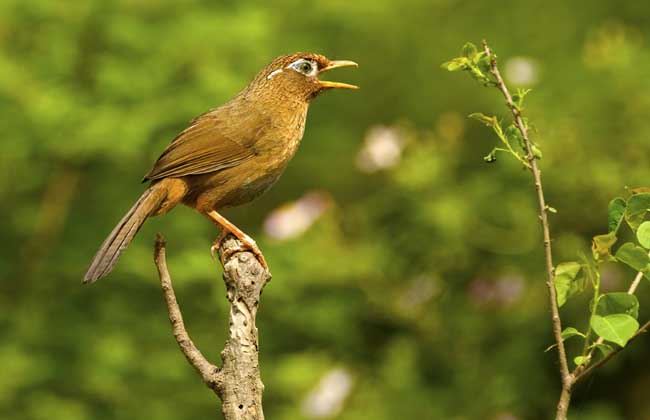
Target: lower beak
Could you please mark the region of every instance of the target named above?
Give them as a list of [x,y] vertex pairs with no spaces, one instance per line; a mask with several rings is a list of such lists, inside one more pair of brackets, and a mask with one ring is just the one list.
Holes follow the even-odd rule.
[[[319,71],[319,74],[323,73],[336,68],[347,67],[358,67],[358,64],[356,62],[347,60],[336,60],[334,61],[330,61],[327,67],[324,68]],[[320,85],[324,88],[328,88],[351,89],[355,90],[360,88],[357,86],[345,83],[328,81],[319,81]]]

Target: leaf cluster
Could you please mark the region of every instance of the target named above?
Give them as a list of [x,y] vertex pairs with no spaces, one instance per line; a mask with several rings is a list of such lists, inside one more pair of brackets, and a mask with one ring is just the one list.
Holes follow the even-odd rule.
[[[511,155],[527,168],[531,167],[527,157],[528,153],[521,130],[528,130],[528,120],[522,116],[523,128],[518,128],[514,120],[504,129],[496,116],[490,116],[477,112],[469,115],[469,117],[478,121],[493,129],[503,146],[493,148],[484,158],[484,162],[491,163],[497,161],[497,153],[504,152]],[[492,71],[492,67],[496,62],[496,56],[491,52],[479,51],[473,43],[466,43],[463,47],[460,56],[442,64],[441,67],[449,71],[467,71],[475,79],[487,87],[498,87],[498,82]],[[523,108],[525,96],[532,90],[518,88],[516,93],[512,97],[514,110],[520,115]],[[542,159],[542,152],[537,145],[531,142],[531,152],[536,159]]]
[[491,58],[485,51],[479,51],[473,43],[469,42],[462,47],[461,55],[453,59],[442,64],[441,67],[449,71],[467,71],[473,78],[481,83],[485,86],[494,86],[496,82],[490,72]]
[[[578,261],[565,262],[558,265],[555,270],[554,283],[559,307],[564,306],[570,298],[587,290],[590,286],[593,294],[590,304],[590,315],[588,325],[583,333],[574,327],[567,327],[562,334],[562,338],[581,337],[584,341],[583,353],[573,359],[576,365],[588,363],[592,349],[597,347],[605,356],[613,350],[612,345],[624,347],[639,329],[638,316],[640,305],[633,288],[626,292],[600,293],[600,267],[607,262],[619,263],[632,268],[650,281],[650,221],[645,220],[650,208],[650,194],[646,188],[632,189],[629,198],[617,197],[610,201],[608,208],[608,232],[594,237],[592,241],[592,252],[590,256],[581,255]],[[622,243],[613,251],[619,240],[625,227],[631,231],[635,240]],[[596,341],[591,338],[592,332],[601,339]]]

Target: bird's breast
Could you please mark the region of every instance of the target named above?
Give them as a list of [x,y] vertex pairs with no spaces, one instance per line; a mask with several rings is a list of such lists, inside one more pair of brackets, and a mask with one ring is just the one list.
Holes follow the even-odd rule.
[[250,163],[249,169],[240,172],[243,176],[235,194],[236,198],[230,205],[242,204],[253,200],[265,193],[277,182],[298,149],[304,133],[305,120],[304,116],[295,120],[290,133],[285,132],[276,138],[270,137],[264,136],[261,148],[257,147],[255,158]]
[[295,154],[299,146],[304,134],[307,111],[307,107],[296,109],[291,112],[279,112],[272,115],[268,126],[257,140],[255,146],[258,156],[268,161],[268,164],[272,166],[286,164]]

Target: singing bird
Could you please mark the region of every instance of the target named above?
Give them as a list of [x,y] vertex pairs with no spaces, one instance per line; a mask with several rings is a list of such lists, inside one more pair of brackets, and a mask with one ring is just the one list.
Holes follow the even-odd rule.
[[227,234],[233,234],[254,254],[266,269],[267,265],[255,241],[221,215],[217,210],[250,202],[268,190],[278,179],[295,153],[303,136],[308,108],[311,101],[324,91],[332,89],[359,89],[351,84],[319,80],[318,76],[334,68],[357,66],[356,62],[345,60],[330,60],[322,55],[310,53],[297,53],[279,57],[257,74],[250,84],[228,102],[195,118],[186,129],[176,136],[158,159],[143,181],[151,184],[107,237],[94,257],[84,278],[83,283],[92,283],[108,274],[147,218],[167,213],[180,203],[196,210],[221,228],[221,233],[211,248],[212,253]]

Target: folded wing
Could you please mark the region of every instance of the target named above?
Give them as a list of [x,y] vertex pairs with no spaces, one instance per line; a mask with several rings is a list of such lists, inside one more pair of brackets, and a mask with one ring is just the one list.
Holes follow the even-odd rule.
[[[261,131],[267,126],[260,116],[251,115],[241,116],[229,115],[228,109],[215,109],[193,120],[191,125],[177,136],[158,159],[149,173],[144,177],[143,181],[151,181],[169,177],[178,177],[202,174],[218,171],[238,165],[254,156],[256,152],[255,147],[255,142],[261,135]],[[228,125],[228,121],[237,121],[237,126]]]

